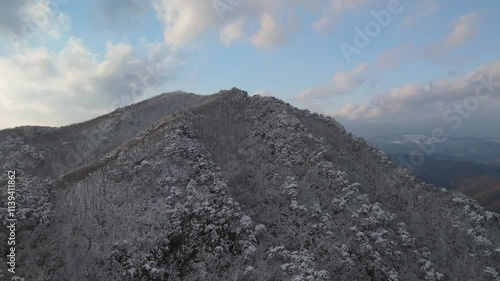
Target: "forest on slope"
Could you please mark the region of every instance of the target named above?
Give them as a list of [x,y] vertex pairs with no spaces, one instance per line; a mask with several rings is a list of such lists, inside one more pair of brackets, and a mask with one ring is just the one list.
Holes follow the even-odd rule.
[[[19,211],[19,276],[31,280],[389,280],[500,280],[500,216],[485,209],[464,194],[424,183],[393,163],[377,149],[349,133],[334,119],[294,107],[273,97],[248,96],[246,92],[235,88],[205,97],[181,93],[167,94],[120,110],[92,121],[63,128],[18,128],[0,132],[0,150],[3,169],[17,169],[22,207]],[[71,138],[64,131],[80,132],[82,136],[97,135],[93,146],[81,145],[85,137]],[[73,153],[81,157],[66,158]]]

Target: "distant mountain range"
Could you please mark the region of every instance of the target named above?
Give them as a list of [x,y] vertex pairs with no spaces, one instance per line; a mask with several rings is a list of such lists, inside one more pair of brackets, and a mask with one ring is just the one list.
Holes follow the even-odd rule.
[[374,137],[367,140],[372,144],[386,153],[392,160],[411,171],[424,181],[432,184],[462,191],[474,198],[489,210],[500,212],[500,139],[490,138],[469,138],[453,137],[440,139],[417,134],[403,134],[381,137]]
[[[461,162],[468,162],[474,164],[483,164],[494,167],[500,167],[500,139],[482,138],[449,137],[435,138],[428,136],[416,134],[402,134],[383,137],[372,137],[367,140],[388,154],[395,154],[408,155],[413,152],[422,152],[426,157],[431,156],[435,158],[444,159]],[[432,153],[427,153],[434,147]]]

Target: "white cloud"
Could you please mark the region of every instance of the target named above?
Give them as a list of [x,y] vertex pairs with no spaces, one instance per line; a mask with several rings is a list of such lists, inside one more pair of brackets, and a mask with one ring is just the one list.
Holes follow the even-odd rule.
[[204,32],[215,27],[218,23],[219,20],[212,4],[212,1],[184,0],[161,0],[154,3],[154,7],[159,18],[164,25],[164,39],[167,44],[175,48],[181,47],[194,42]]
[[234,43],[245,38],[244,30],[245,20],[241,19],[229,24],[228,24],[223,27],[222,28],[219,35],[220,40],[224,45],[228,47],[232,45]]
[[[324,26],[328,26],[344,13],[355,9],[374,0],[312,0],[308,1],[302,0],[262,0],[246,1],[208,0],[159,0],[154,3],[154,8],[158,17],[164,26],[164,41],[173,48],[196,46],[203,42],[202,36],[215,31],[219,36],[221,43],[228,46],[239,40],[244,40],[249,42],[257,48],[270,48],[278,46],[287,40],[292,35],[299,24],[295,15],[297,11],[307,11],[314,15],[321,9],[322,13],[320,18],[316,22],[317,30],[322,31]],[[259,25],[258,29],[254,30],[255,25]]]
[[[459,17],[451,24],[449,32],[445,35],[443,40],[427,46],[423,48],[418,48],[409,44],[405,44],[387,49],[379,54],[376,58],[375,62],[377,69],[382,70],[395,68],[403,62],[408,62],[422,59],[429,60],[434,63],[444,66],[456,68],[468,62],[479,55],[491,51],[488,46],[475,50],[464,55],[456,56],[449,55],[453,49],[460,47],[472,41],[475,37],[478,31],[478,24],[485,15],[485,11],[476,11]],[[424,6],[421,8],[429,10],[423,15],[430,15],[436,11],[434,0],[429,0],[416,3]],[[415,15],[417,21],[421,15]],[[411,56],[404,56],[409,53],[414,54]]]
[[216,30],[219,34],[219,38],[224,45],[229,46],[237,40],[248,39],[253,35],[247,33],[243,33],[246,25],[253,21],[258,21],[261,13],[266,13],[273,16],[265,19],[267,24],[275,21],[276,13],[280,12],[283,1],[270,1],[266,0],[248,1],[242,1],[238,4],[231,4],[236,1],[188,0],[161,0],[153,4],[158,17],[164,26],[164,40],[170,47],[177,48],[191,46],[200,42],[200,39],[206,32]]
[[57,52],[50,52],[43,48],[29,48],[20,53],[15,54],[8,57],[0,57],[0,72],[5,74],[0,77],[0,97],[2,101],[0,108],[6,117],[0,121],[1,128],[23,125],[62,125],[78,121],[85,120],[113,109],[135,101],[152,92],[158,87],[173,77],[175,71],[180,67],[181,63],[176,57],[159,50],[156,44],[146,45],[144,51],[136,49],[129,45],[108,43],[104,59],[98,60],[96,55],[87,49],[80,40],[71,37],[63,49]]
[[332,79],[333,84],[340,90],[338,91],[347,92],[351,91],[363,84],[366,79],[366,74],[368,69],[368,65],[366,63],[362,63],[354,68],[348,72],[344,72],[336,74]]
[[446,54],[452,50],[456,48],[464,45],[474,39],[477,33],[478,29],[478,23],[485,15],[485,11],[478,11],[460,16],[457,20],[453,22],[451,26],[451,30],[443,41],[430,46],[422,51],[423,55],[427,57],[436,62],[442,62],[446,58]]
[[409,59],[405,55],[409,53],[416,53],[409,44],[404,44],[402,45],[388,49],[380,53],[375,60],[376,66],[377,64],[377,69],[392,69],[398,67],[401,62],[402,62],[404,58]]
[[452,26],[452,31],[446,38],[445,42],[445,46],[449,48],[453,48],[461,45],[474,38],[476,34],[477,30],[477,24],[479,20],[481,20],[484,15],[484,12],[473,12],[468,14],[460,16],[459,19],[454,22]]
[[374,2],[373,0],[328,0],[326,6],[322,10],[322,14],[320,18],[314,22],[313,26],[318,32],[325,33],[332,30],[335,26],[339,19],[346,13],[360,8],[361,7]]
[[63,5],[54,0],[27,0],[23,1],[2,1],[0,4],[0,35],[6,36],[8,46],[15,48],[24,47],[30,39],[36,36],[48,35],[53,38],[59,38],[62,31],[68,30],[70,19],[68,15],[62,12]]
[[428,84],[423,84],[413,83],[397,88],[391,90],[385,94],[372,98],[369,105],[355,105],[349,104],[334,114],[338,117],[350,120],[361,120],[372,119],[376,117],[378,122],[387,121],[393,121],[398,120],[402,123],[409,120],[416,121],[421,121],[427,118],[432,117],[442,120],[443,113],[457,103],[462,103],[467,100],[469,101],[477,95],[476,90],[482,78],[483,83],[490,86],[483,86],[479,94],[486,96],[488,90],[495,94],[489,94],[487,101],[479,99],[482,113],[485,117],[490,109],[490,113],[497,112],[500,105],[499,93],[500,89],[500,61],[481,66],[473,72],[464,75],[456,79],[442,80],[434,81]]
[[350,70],[345,72],[341,72],[334,75],[329,83],[312,88],[309,88],[305,90],[297,96],[297,99],[303,101],[309,101],[319,99],[323,99],[339,95],[351,93],[353,91],[363,85],[368,78],[368,64],[362,63]]
[[[233,4],[229,1],[193,0],[162,0],[154,4],[157,15],[164,26],[164,38],[166,43],[173,48],[192,46],[201,42],[200,38],[208,31],[217,31],[222,44],[229,46],[237,40],[250,39],[253,44],[259,47],[272,45],[275,39],[271,37],[277,34],[277,30],[279,15],[283,8],[284,0],[276,1],[263,0],[253,1],[243,1],[238,4]],[[250,31],[245,32],[246,26],[254,22],[261,22],[261,29],[255,34],[251,34]],[[261,19],[261,14],[265,15]]]
[[438,8],[438,2],[435,0],[423,0],[419,1],[415,1],[415,9],[411,9],[417,11],[417,12],[407,16],[403,19],[402,23],[402,27],[406,28],[414,26],[422,20],[431,16],[435,14]]
[[105,27],[110,27],[115,30],[125,30],[130,31],[130,29],[139,25],[141,21],[145,20],[146,14],[151,7],[152,9],[152,1],[148,0],[93,0],[88,2],[92,3],[95,7],[96,12],[93,16],[93,22]]
[[256,48],[263,49],[272,48],[279,45],[285,41],[285,37],[283,27],[280,26],[273,17],[268,14],[262,14],[260,20],[260,30],[249,39]]
[[352,104],[348,104],[340,109],[336,114],[337,115],[349,120],[358,120],[371,119],[377,117],[379,117],[382,113],[379,108],[369,106],[365,105]]

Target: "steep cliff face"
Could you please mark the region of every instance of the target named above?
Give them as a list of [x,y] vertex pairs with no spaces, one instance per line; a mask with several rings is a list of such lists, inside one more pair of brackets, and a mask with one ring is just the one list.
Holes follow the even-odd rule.
[[[391,162],[381,153],[359,138],[355,138],[333,119],[298,109],[272,97],[249,96],[236,88],[207,97],[192,96],[184,105],[147,119],[139,113],[129,120],[146,120],[128,131],[127,122],[108,135],[117,136],[109,146],[99,143],[85,161],[67,165],[67,171],[47,173],[41,165],[51,153],[44,154],[38,140],[30,144],[13,144],[16,132],[1,132],[2,153],[9,156],[2,166],[12,169],[21,164],[24,173],[37,176],[38,184],[31,184],[21,175],[18,180],[30,193],[33,208],[21,221],[18,275],[30,280],[402,280],[500,280],[500,216],[487,211],[461,193],[451,192],[422,183]],[[63,130],[49,128],[31,133],[35,139],[46,132]],[[149,122],[150,126],[138,133],[139,128]],[[107,115],[101,121],[112,120],[112,115]],[[124,114],[134,106],[121,110]],[[18,136],[17,141],[27,142]]]

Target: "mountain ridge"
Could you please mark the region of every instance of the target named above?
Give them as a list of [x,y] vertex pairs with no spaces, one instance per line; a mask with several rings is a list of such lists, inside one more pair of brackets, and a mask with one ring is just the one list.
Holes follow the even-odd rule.
[[296,108],[273,97],[248,96],[246,92],[234,88],[204,99],[200,104],[165,114],[139,133],[89,164],[62,174],[48,184],[50,206],[46,206],[48,223],[38,222],[26,226],[23,236],[29,242],[23,252],[25,276],[32,280],[370,280],[495,280],[500,259],[500,216],[485,210],[473,200],[460,193],[443,190],[421,182],[393,163],[380,151],[348,133],[343,126],[332,118]]

